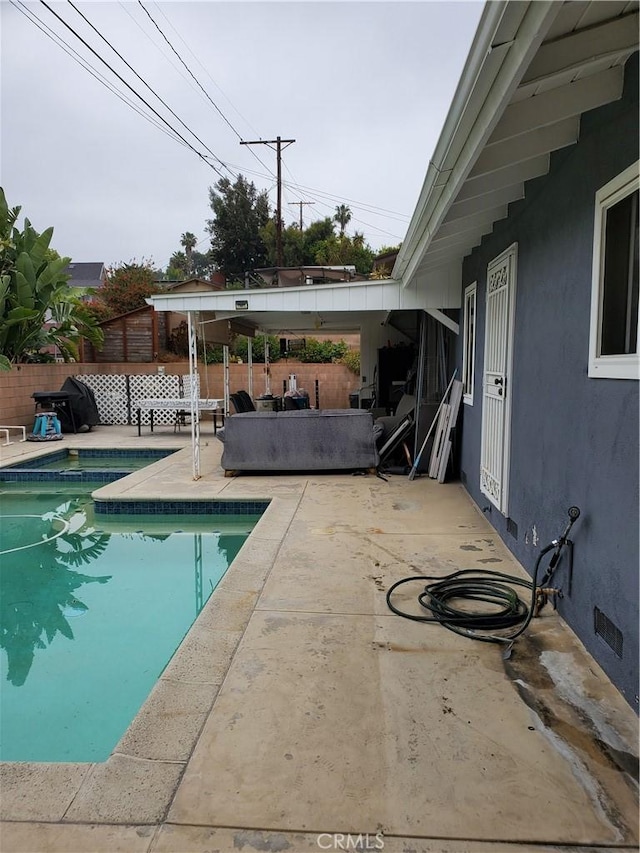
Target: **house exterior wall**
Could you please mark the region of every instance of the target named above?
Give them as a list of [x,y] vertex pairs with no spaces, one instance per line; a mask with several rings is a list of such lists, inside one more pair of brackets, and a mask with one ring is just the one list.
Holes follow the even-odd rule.
[[[572,592],[567,596],[566,565],[555,577],[566,592],[557,608],[633,707],[638,708],[638,486],[639,402],[637,381],[587,378],[588,365],[595,192],[638,159],[638,54],[627,63],[623,99],[582,115],[579,143],[552,155],[549,175],[527,183],[525,199],[510,206],[508,218],[495,224],[491,235],[464,261],[462,289],[477,280],[476,363],[473,406],[464,406],[460,465],[461,477],[474,501],[483,509],[489,505],[479,486],[487,264],[515,241],[518,246],[515,328],[513,348],[511,444],[508,515],[517,526],[517,535],[507,531],[507,519],[493,506],[486,515],[525,569],[532,572],[539,549],[561,533],[567,521],[567,508],[574,503],[583,511],[570,536],[575,544]],[[623,634],[624,646],[621,660],[594,631],[594,607],[598,607]],[[458,366],[462,366],[462,333],[458,344]]]

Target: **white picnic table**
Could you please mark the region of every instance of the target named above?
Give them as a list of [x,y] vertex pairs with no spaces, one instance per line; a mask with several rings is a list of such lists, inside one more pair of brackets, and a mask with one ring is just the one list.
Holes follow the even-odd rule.
[[[138,435],[141,436],[141,417],[142,411],[150,411],[150,429],[153,433],[154,421],[154,411],[175,411],[176,417],[174,424],[174,429],[179,428],[185,416],[191,414],[191,399],[183,398],[147,398],[136,401]],[[223,409],[224,401],[220,399],[201,398],[196,400],[196,410],[198,414],[204,411],[212,412],[213,417],[214,435],[217,431],[218,425],[218,417],[222,418],[220,426],[224,424],[224,413]]]

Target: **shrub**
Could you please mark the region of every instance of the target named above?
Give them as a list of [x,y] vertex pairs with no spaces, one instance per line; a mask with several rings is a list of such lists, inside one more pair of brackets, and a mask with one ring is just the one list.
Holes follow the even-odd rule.
[[[244,336],[238,336],[234,342],[230,349],[230,353],[245,362],[248,360],[248,339]],[[264,336],[260,335],[252,339],[252,360],[255,362],[264,361]],[[269,359],[271,363],[280,360],[280,349],[279,338],[275,336],[266,336],[269,343]]]
[[300,351],[299,357],[302,362],[309,363],[330,363],[336,361],[340,361],[346,354],[348,350],[347,344],[343,341],[335,343],[332,341],[319,341],[314,338],[307,338],[305,348]]
[[360,373],[360,367],[361,363],[359,350],[348,350],[339,360],[339,362],[345,365],[352,373],[359,375]]

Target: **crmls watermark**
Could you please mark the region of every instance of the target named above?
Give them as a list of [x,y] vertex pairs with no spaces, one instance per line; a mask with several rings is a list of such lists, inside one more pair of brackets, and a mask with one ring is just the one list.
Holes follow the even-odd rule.
[[380,831],[373,835],[367,834],[322,833],[318,835],[317,840],[318,847],[323,850],[333,850],[354,851],[354,852],[383,850],[385,845],[384,840],[384,836]]

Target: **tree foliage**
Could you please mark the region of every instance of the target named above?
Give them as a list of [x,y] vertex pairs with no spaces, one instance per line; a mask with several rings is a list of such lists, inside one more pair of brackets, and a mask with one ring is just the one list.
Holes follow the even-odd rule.
[[258,192],[254,184],[239,174],[234,184],[227,178],[221,178],[214,187],[209,189],[210,205],[215,218],[207,221],[207,225],[211,238],[211,257],[221,271],[229,278],[242,278],[245,271],[265,266],[267,261],[267,252],[259,231],[269,221],[269,205],[266,191]]
[[99,320],[105,320],[146,306],[146,298],[161,291],[162,287],[155,281],[156,273],[151,264],[143,259],[142,263],[123,263],[108,269],[105,283],[96,294],[97,298],[90,304]]
[[347,225],[353,216],[350,209],[346,204],[341,204],[335,207],[336,212],[333,218],[337,222],[340,227],[340,235],[343,236]]
[[180,281],[186,279],[187,275],[187,261],[186,254],[181,251],[177,251],[171,256],[166,272],[165,270],[164,276],[167,280],[174,281]]
[[68,286],[68,276],[63,273],[71,258],[59,256],[49,245],[53,234],[53,227],[39,234],[32,226],[29,220],[25,218],[23,231],[16,225],[21,207],[8,208],[4,191],[0,187],[0,369],[9,369],[12,363],[41,360],[47,348],[55,346],[65,360],[78,359],[78,344],[84,337],[99,347],[102,342],[102,334],[82,299],[84,291]]
[[163,273],[164,279],[173,281],[180,280],[184,280],[190,277],[196,277],[208,280],[217,269],[216,265],[212,257],[210,252],[203,253],[192,250],[190,264],[187,258],[186,252],[178,250],[171,257],[167,269]]
[[[329,217],[311,223],[306,230],[301,231],[296,224],[283,229],[282,235],[284,267],[323,265],[355,265],[357,272],[365,276],[371,271],[375,254],[360,233],[356,232],[352,238],[344,234],[336,235],[333,220]],[[276,265],[275,221],[271,220],[259,231],[266,247],[269,265]]]
[[368,275],[371,271],[375,254],[369,245],[365,243],[363,235],[356,232],[352,239],[344,234],[332,236],[318,244],[315,257],[318,264],[323,265],[355,265],[357,272],[363,275]]
[[192,275],[192,261],[193,251],[198,243],[196,236],[191,232],[188,231],[182,234],[180,242],[185,251],[186,267],[186,272],[187,276]]

